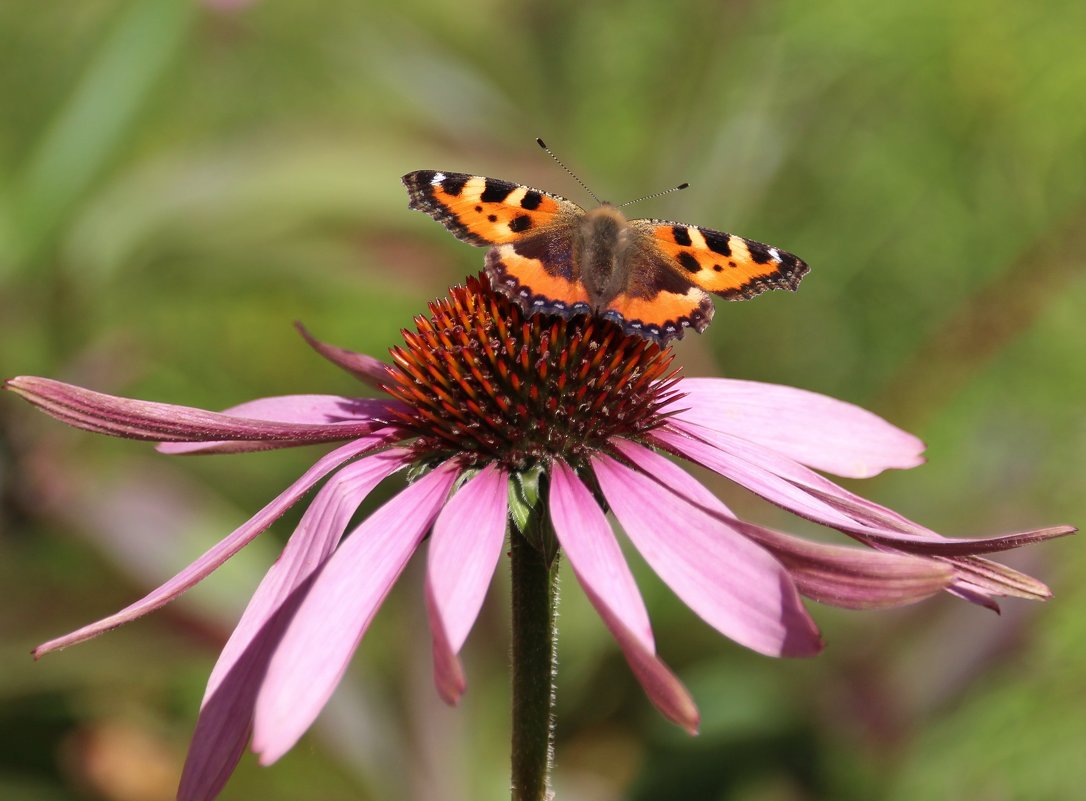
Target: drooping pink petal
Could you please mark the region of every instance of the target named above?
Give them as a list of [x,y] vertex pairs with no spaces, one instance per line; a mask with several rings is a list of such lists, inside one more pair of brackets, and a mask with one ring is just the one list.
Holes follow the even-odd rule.
[[852,493],[789,458],[741,438],[699,427],[695,430],[676,421],[673,426],[655,430],[652,437],[670,450],[713,470],[793,513],[839,530],[864,541],[924,556],[947,556],[996,552],[1073,533],[1075,527],[1061,526],[992,537],[947,539],[889,509]]
[[374,438],[362,438],[342,446],[323,457],[281,494],[237,529],[214,546],[182,571],[141,599],[116,613],[63,636],[39,645],[33,652],[36,659],[44,654],[92,638],[159,608],[180,595],[210,574],[254,538],[265,530],[313,486],[334,469],[373,447]]
[[430,540],[426,588],[431,630],[434,635],[435,682],[443,699],[448,703],[455,704],[464,690],[464,679],[457,655],[475,621],[498,562],[505,536],[508,513],[508,477],[505,471],[495,466],[488,466],[459,489],[438,515]]
[[[355,422],[388,422],[393,419],[392,410],[405,411],[404,404],[391,399],[369,399],[323,395],[292,395],[256,399],[225,410],[221,414],[235,417],[284,423],[333,425]],[[172,454],[243,452],[308,444],[306,440],[288,441],[242,441],[168,442],[157,444],[156,449],[163,453]]]
[[675,388],[687,396],[676,400],[661,411],[666,412],[682,409],[676,419],[747,438],[809,466],[845,477],[862,478],[871,477],[889,468],[912,468],[922,463],[924,446],[921,440],[862,408],[821,394],[786,386],[731,379],[707,378],[683,378]]
[[231,440],[262,441],[282,441],[299,444],[341,440],[365,435],[384,425],[383,421],[355,419],[340,423],[288,423],[243,418],[182,406],[116,397],[46,378],[23,376],[8,380],[4,386],[55,418],[75,427],[102,434],[141,440],[185,442]]
[[1003,550],[1074,533],[1075,527],[1061,526],[995,537],[947,539],[895,512],[854,494],[782,455],[730,435],[687,426],[678,420],[674,425],[655,430],[652,436],[664,447],[719,473],[789,511],[841,531],[869,546],[940,559],[952,564],[958,572],[958,579],[947,589],[955,595],[998,611],[990,596],[1015,595],[1038,599],[1047,598],[1048,588],[1031,577],[972,555]]
[[872,609],[902,606],[920,601],[948,588],[956,579],[956,572],[950,564],[932,559],[810,541],[738,520],[734,524],[736,528],[771,552],[786,567],[802,594],[822,603],[850,609]]
[[1052,597],[1052,592],[1043,582],[1005,565],[977,556],[963,556],[947,560],[953,564],[959,574],[975,590],[987,595],[1020,597],[1030,600],[1046,600]]
[[609,457],[594,456],[591,464],[604,496],[624,530],[652,568],[688,606],[717,630],[750,649],[772,656],[810,656],[821,650],[822,643],[815,625],[804,608],[793,583],[784,567],[769,553],[723,523],[677,495],[660,487],[655,481]]
[[879,608],[913,603],[947,588],[955,577],[955,570],[948,564],[935,560],[813,542],[761,527],[739,519],[707,488],[665,457],[633,442],[615,439],[611,445],[662,487],[681,496],[767,549],[785,566],[802,594],[820,602],[855,609]]
[[432,635],[432,653],[434,682],[440,696],[448,705],[456,705],[466,689],[466,681],[462,663],[457,653],[453,649],[444,626],[441,622],[433,596],[428,585],[426,593],[426,607]]
[[319,568],[331,555],[338,544],[352,516],[371,491],[384,479],[407,464],[410,456],[405,450],[395,449],[369,455],[343,468],[329,479],[313,499],[277,561],[269,570],[253,595],[209,677],[205,698],[213,692],[238,655],[267,619],[289,594]]
[[687,690],[655,654],[655,646],[647,612],[632,575],[604,515],[589,491],[568,466],[556,460],[552,464],[548,506],[558,539],[585,593],[618,643],[637,678],[654,704],[665,716],[695,735],[699,724],[698,710]]
[[751,465],[724,452],[715,445],[689,435],[686,431],[671,430],[666,427],[653,430],[652,437],[657,443],[677,454],[717,472],[767,500],[803,517],[834,527],[854,525],[855,521],[776,474],[758,465]]
[[339,470],[317,493],[280,556],[259,585],[212,671],[180,781],[177,801],[202,801],[213,799],[227,782],[248,742],[257,693],[269,660],[312,575],[333,552],[354,512],[372,489],[386,477],[405,464],[405,451],[387,451],[364,458]]
[[917,554],[951,557],[1001,552],[1073,534],[1078,530],[1075,526],[1062,525],[986,537],[966,537],[947,538],[928,530],[873,502],[838,490],[828,493],[819,488],[809,488],[809,492],[858,521],[862,528],[841,530],[873,542]]
[[299,321],[294,325],[307,343],[319,354],[365,383],[382,391],[388,380],[388,366],[376,358],[325,343],[315,338]]
[[379,607],[439,511],[457,474],[455,467],[443,465],[412,484],[370,516],[346,540],[328,560],[288,626],[268,668],[255,708],[253,747],[265,765],[274,762],[288,750],[313,722],[341,679],[349,661]]

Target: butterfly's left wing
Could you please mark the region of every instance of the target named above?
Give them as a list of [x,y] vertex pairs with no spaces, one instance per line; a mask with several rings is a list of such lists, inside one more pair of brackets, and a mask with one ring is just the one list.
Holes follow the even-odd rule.
[[451,172],[420,170],[403,176],[402,181],[408,191],[410,208],[424,212],[442,224],[459,239],[477,246],[490,246],[525,240],[582,211],[576,204],[557,196],[504,180]]
[[503,180],[458,173],[423,170],[407,174],[402,179],[410,198],[409,207],[427,213],[462,240],[478,246],[492,246],[486,257],[486,270],[495,289],[519,304],[527,313],[546,312],[566,315],[592,311],[573,254],[573,233],[577,220],[585,213],[579,206],[559,196]]
[[665,255],[672,269],[697,287],[730,300],[746,300],[771,289],[784,289],[795,291],[809,268],[806,263],[793,254],[756,241],[706,228],[661,220],[630,220],[632,227],[649,235],[660,252]]

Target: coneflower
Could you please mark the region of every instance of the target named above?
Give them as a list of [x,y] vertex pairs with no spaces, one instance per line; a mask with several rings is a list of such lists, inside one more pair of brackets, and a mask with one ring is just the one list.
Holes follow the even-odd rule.
[[[548,781],[553,693],[553,585],[558,554],[563,554],[655,706],[690,733],[698,728],[698,711],[688,692],[657,656],[646,609],[606,516],[608,510],[649,565],[695,613],[730,639],[769,656],[810,656],[822,649],[821,637],[799,596],[854,609],[909,604],[943,590],[991,608],[999,595],[1046,599],[1046,585],[981,555],[1072,533],[1068,525],[985,539],[949,539],[849,492],[814,470],[858,478],[921,463],[922,442],[859,407],[802,390],[740,380],[679,377],[670,352],[595,317],[527,316],[480,278],[471,278],[420,316],[387,363],[305,337],[319,353],[385,394],[383,399],[306,395],[258,399],[221,413],[113,397],[48,379],[19,376],[5,386],[63,422],[98,433],[157,442],[164,453],[223,453],[342,441],[266,507],[172,579],[126,609],[36,648],[36,656],[95,636],[158,608],[206,577],[323,480],[291,538],[255,593],[211,674],[179,791],[179,799],[211,799],[221,790],[249,740],[265,765],[291,749],[328,701],[379,607],[419,544],[430,534],[426,591],[433,639],[435,680],[442,697],[454,704],[466,687],[458,656],[478,612],[508,536],[514,581],[514,799],[541,799]],[[665,454],[705,466],[784,509],[842,532],[869,549],[811,542],[744,521]],[[347,524],[370,491],[396,471],[408,475],[405,487],[345,537]]]

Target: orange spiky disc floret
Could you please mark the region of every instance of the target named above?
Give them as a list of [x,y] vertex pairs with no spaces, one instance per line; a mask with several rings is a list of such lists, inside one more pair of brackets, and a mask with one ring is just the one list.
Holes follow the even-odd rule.
[[606,446],[614,435],[637,440],[664,421],[659,409],[674,398],[678,371],[669,372],[672,352],[642,338],[625,334],[617,324],[584,314],[567,319],[547,314],[525,315],[518,305],[492,290],[484,274],[451,289],[448,297],[429,303],[430,316],[415,317],[416,332],[403,331],[405,346],[392,348],[392,381],[384,388],[413,409],[400,415],[400,425],[417,436],[414,446],[421,461],[443,460],[457,455],[469,467],[495,462],[511,469],[523,469],[557,455],[577,465]]

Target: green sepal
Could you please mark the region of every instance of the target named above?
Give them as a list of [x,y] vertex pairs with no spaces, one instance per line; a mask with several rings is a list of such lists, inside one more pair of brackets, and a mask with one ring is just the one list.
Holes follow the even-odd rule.
[[547,482],[547,473],[544,466],[537,465],[525,470],[512,473],[509,485],[509,499],[510,517],[513,528],[512,534],[519,533],[535,550],[542,554],[548,567],[552,565],[558,552],[558,542],[546,507],[545,498]]

